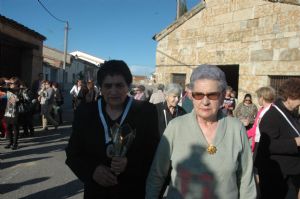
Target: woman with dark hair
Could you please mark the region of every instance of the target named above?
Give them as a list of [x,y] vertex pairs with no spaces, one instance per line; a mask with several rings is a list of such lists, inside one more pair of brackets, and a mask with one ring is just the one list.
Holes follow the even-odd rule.
[[83,80],[79,80],[81,79],[77,80],[75,85],[71,88],[70,93],[72,96],[72,105],[74,111],[77,108],[78,104],[77,98],[81,89],[83,85]]
[[100,86],[102,95],[96,102],[86,103],[79,107],[75,113],[73,125],[73,132],[70,138],[66,152],[67,156],[66,163],[77,176],[84,184],[84,198],[104,198],[108,199],[112,198],[116,199],[123,198],[145,198],[145,182],[159,138],[156,109],[154,105],[144,101],[137,101],[128,96],[129,89],[132,82],[132,75],[125,61],[111,60],[104,63],[100,68],[97,74],[98,83]]
[[85,98],[86,98],[86,101],[87,103],[95,101],[97,98],[97,91],[96,93],[94,82],[90,80],[90,81],[87,82],[87,87],[88,91]]
[[279,90],[279,94],[280,98],[275,102],[265,114],[259,125],[259,129],[261,134],[260,141],[258,146],[255,164],[258,170],[259,178],[259,183],[262,199],[267,198],[291,198],[295,199],[300,197],[300,129],[298,117],[294,112],[298,112],[300,104],[300,79],[292,78],[285,81]]
[[19,94],[19,90],[20,82],[19,78],[15,77],[13,77],[8,81],[9,87],[7,93],[7,103],[6,107],[5,114],[4,114],[7,127],[7,137],[9,141],[9,143],[4,147],[6,148],[10,148],[14,150],[18,149],[19,127],[19,122],[18,124],[19,114],[18,110]]
[[62,115],[63,111],[62,106],[64,103],[64,98],[62,92],[58,83],[53,81],[52,86],[54,93],[54,103],[53,107],[54,115],[53,119],[54,118],[57,116],[58,116],[58,121],[60,125],[63,124],[63,120]]
[[23,128],[23,135],[26,136],[32,136],[34,135],[33,116],[33,104],[32,106],[33,95],[30,89],[26,86],[25,82],[21,81],[20,84],[19,100],[18,104],[22,106],[22,110],[23,111],[19,112],[19,123]]
[[252,102],[252,98],[251,94],[247,93],[248,94],[245,94],[243,102],[242,102],[239,104],[234,112],[235,117],[236,117],[242,122],[246,129],[247,130],[249,130],[253,126],[257,112],[258,111],[256,105]]

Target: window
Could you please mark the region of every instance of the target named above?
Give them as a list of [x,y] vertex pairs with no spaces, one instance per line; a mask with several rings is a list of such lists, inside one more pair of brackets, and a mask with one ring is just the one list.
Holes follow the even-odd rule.
[[300,78],[300,76],[269,76],[270,80],[270,86],[271,86],[275,89],[276,93],[277,96],[279,88],[283,83],[284,81],[290,78]]

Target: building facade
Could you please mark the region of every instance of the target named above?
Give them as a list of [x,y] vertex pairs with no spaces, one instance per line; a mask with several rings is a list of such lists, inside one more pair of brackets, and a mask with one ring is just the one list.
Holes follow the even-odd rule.
[[201,64],[213,64],[218,66],[225,72],[228,84],[238,91],[240,100],[246,92],[255,96],[255,90],[262,86],[270,85],[276,87],[283,79],[291,77],[300,77],[300,0],[283,0],[279,2],[272,0],[207,0],[200,3],[165,29],[153,37],[158,42],[156,53],[156,69],[155,76],[157,83],[165,83],[176,82],[182,85],[188,83],[193,69]]
[[[66,75],[64,72],[63,66],[64,62],[64,52],[61,51],[47,46],[43,46],[43,69],[44,79],[61,84],[64,84],[64,82],[67,82]],[[66,60],[66,67],[69,67],[71,63],[71,55],[67,53]]]
[[70,67],[66,67],[66,80],[65,84],[67,88],[71,88],[73,84],[75,84],[76,80],[81,79],[86,81],[90,80],[94,80],[95,83],[97,83],[97,72],[101,64],[103,64],[105,60],[79,51],[75,51],[70,53],[70,55],[72,55]]
[[46,38],[46,37],[34,31],[15,21],[4,16],[0,15],[0,77],[5,77],[9,78],[13,76],[16,76],[20,78],[29,85],[35,80],[40,72],[42,72],[42,67],[43,57],[42,59],[43,42]]

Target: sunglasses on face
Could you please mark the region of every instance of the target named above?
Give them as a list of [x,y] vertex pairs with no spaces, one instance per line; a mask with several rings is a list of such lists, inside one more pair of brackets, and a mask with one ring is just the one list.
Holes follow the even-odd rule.
[[220,96],[221,93],[220,92],[216,92],[206,93],[207,94],[200,92],[192,92],[192,97],[196,100],[202,100],[205,96],[210,100],[218,100]]

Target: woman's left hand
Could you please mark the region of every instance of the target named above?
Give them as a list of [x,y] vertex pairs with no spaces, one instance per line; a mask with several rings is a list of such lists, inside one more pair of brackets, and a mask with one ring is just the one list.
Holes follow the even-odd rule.
[[124,172],[125,169],[127,165],[127,158],[125,157],[120,157],[114,156],[116,157],[112,157],[111,166],[111,171],[115,173],[117,175],[118,175],[123,172]]

